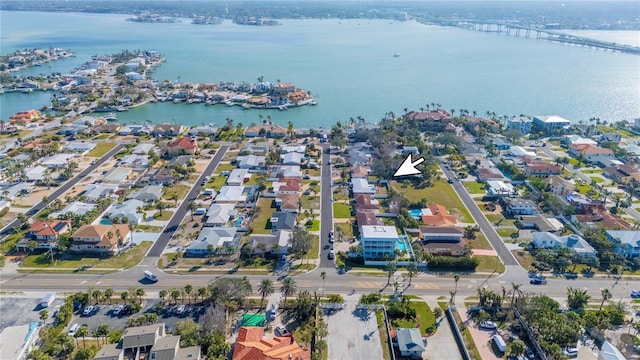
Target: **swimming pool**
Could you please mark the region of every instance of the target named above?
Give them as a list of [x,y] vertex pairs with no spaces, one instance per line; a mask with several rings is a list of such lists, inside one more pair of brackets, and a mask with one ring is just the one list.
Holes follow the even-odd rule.
[[100,225],[111,225],[112,223],[112,221],[108,219],[101,219],[100,221]]
[[407,246],[405,241],[399,239],[396,244],[396,249],[398,249],[400,251],[407,251]]
[[240,227],[241,226],[244,219],[243,217],[238,217],[238,218],[233,221],[235,222],[233,222],[236,227]]
[[410,215],[414,218],[419,218],[422,213],[422,210],[420,209],[411,209],[413,210],[409,210]]

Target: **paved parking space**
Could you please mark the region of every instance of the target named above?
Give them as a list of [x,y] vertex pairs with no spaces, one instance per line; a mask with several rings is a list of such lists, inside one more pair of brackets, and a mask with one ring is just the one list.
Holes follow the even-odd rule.
[[333,313],[325,313],[325,318],[328,325],[328,335],[327,339],[329,359],[356,360],[383,359],[382,346],[378,329],[375,312],[371,310],[357,310],[355,302],[350,303],[346,303],[344,309]]
[[[0,297],[0,330],[6,327],[26,324],[39,321],[39,311],[43,309],[39,307],[39,299],[27,298],[20,298]],[[47,310],[49,314],[49,320],[46,322],[51,322],[53,313],[62,305],[64,299],[57,298]]]

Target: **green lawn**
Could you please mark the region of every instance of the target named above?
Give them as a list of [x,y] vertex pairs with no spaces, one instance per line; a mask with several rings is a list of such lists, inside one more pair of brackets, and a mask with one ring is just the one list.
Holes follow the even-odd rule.
[[467,189],[470,194],[482,194],[486,193],[485,186],[485,184],[476,182],[471,182],[465,181],[464,183],[463,181],[463,186]]
[[163,199],[168,200],[172,199],[172,196],[177,195],[177,197],[178,201],[185,198],[187,194],[191,188],[189,186],[180,184],[176,184],[170,187],[163,187]]
[[598,183],[603,183],[604,181],[605,180],[600,177],[596,176],[591,176],[593,177],[590,177],[593,182]]
[[603,170],[599,169],[586,169],[581,171],[583,172],[581,173],[588,174],[602,174],[603,172]]
[[500,221],[504,221],[504,216],[500,214],[487,214],[485,215],[487,219],[487,220],[493,224],[494,224]]
[[12,234],[6,237],[4,241],[0,243],[0,252],[5,253],[6,253],[12,250],[14,246],[19,240],[23,238],[26,232],[27,231],[23,231],[21,232]]
[[384,321],[384,315],[381,309],[376,311],[376,316],[378,327],[378,332],[380,335],[381,345],[383,352],[383,360],[388,360],[392,359],[389,346],[390,339],[388,337],[386,325]]
[[348,194],[344,194],[346,193],[343,191],[341,191],[337,190],[339,191],[334,191],[333,198],[337,201],[348,200],[349,198]]
[[350,218],[351,216],[351,206],[347,204],[339,203],[335,203],[333,204],[334,208],[334,217],[337,218]]
[[271,229],[267,227],[269,221],[275,209],[271,207],[273,199],[267,198],[260,198],[257,203],[257,207],[259,207],[259,212],[256,214],[251,222],[252,229],[253,229],[252,233],[257,234],[271,234]]
[[579,163],[579,161],[578,160],[574,158],[570,158],[569,160],[569,164],[573,166],[577,166]]
[[222,163],[217,166],[215,171],[219,173],[223,171],[231,171],[237,168],[236,167],[236,166],[230,164]]
[[478,232],[475,239],[467,240],[471,248],[474,249],[493,250],[493,248],[489,242],[486,238],[482,233]]
[[413,307],[416,309],[419,324],[420,324],[421,333],[423,334],[427,333],[427,329],[434,324],[436,320],[434,315],[432,311],[429,307],[425,302],[412,302]]
[[410,184],[406,189],[402,187],[402,185],[396,182],[392,182],[393,188],[400,193],[404,193],[407,198],[411,201],[418,201],[423,198],[426,198],[428,202],[442,205],[446,207],[450,213],[457,215],[458,220],[465,223],[472,223],[473,219],[468,211],[456,194],[452,187],[448,184],[446,180],[442,179],[440,180],[435,180],[432,187],[421,189],[414,189]]
[[102,134],[100,135],[95,137],[96,140],[104,140],[109,138],[112,136],[109,134]]
[[318,220],[313,220],[312,225],[310,226],[306,226],[307,230],[310,231],[319,231],[320,229],[320,221]]
[[39,255],[31,255],[26,257],[22,263],[21,267],[56,268],[78,268],[89,267],[93,269],[118,268],[131,268],[139,263],[153,243],[149,241],[145,241],[126,252],[109,258],[89,257],[76,257],[66,260],[59,260],[53,265],[50,264],[50,259],[47,253]]
[[[479,260],[479,264],[475,271],[479,272],[491,272],[496,271],[500,273],[505,272],[505,265],[501,262],[497,256],[475,256]],[[496,262],[497,259],[497,264]]]
[[159,212],[154,213],[153,217],[154,219],[155,220],[166,221],[170,219],[173,215],[174,212],[172,211],[163,210],[161,216]]
[[304,195],[302,196],[301,197],[302,209],[319,209],[320,199],[318,196]]
[[517,231],[516,229],[506,228],[498,228],[500,229],[496,229],[497,233],[502,237],[510,237],[512,233],[516,232]]
[[226,183],[227,177],[225,176],[215,176],[217,177],[213,177],[206,183],[205,188],[208,189],[213,189],[217,191],[219,191],[224,184]]
[[353,227],[351,224],[347,223],[338,223],[334,224],[334,234],[336,239],[338,239],[338,227],[340,227],[343,235],[343,240],[347,240],[352,238],[354,235],[353,231]]
[[320,240],[318,235],[310,235],[311,239],[311,243],[312,245],[310,251],[309,249],[308,257],[311,259],[317,259],[319,256],[319,246]]
[[584,195],[585,194],[591,189],[591,186],[589,184],[585,184],[579,183],[581,184],[576,184],[576,192],[577,192]]
[[96,147],[87,153],[86,156],[93,157],[101,157],[111,150],[116,146],[116,143],[110,142],[100,142],[96,144]]

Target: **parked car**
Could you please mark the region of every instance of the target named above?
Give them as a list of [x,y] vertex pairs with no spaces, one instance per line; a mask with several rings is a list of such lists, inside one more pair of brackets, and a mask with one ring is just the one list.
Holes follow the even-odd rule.
[[632,290],[631,293],[631,297],[634,298],[640,298],[640,290]]
[[490,330],[495,330],[498,328],[496,324],[494,322],[490,321],[481,321],[478,328]]
[[563,349],[563,354],[569,357],[570,358],[574,358],[578,357],[579,350],[575,347],[567,347]]
[[285,336],[289,336],[290,334],[284,325],[280,324],[276,326],[274,330],[275,334],[278,336],[284,337]]
[[180,305],[176,307],[175,311],[176,315],[180,315],[184,314],[184,313],[186,309],[185,305]]
[[310,179],[310,175],[306,174],[303,176],[304,181],[305,180],[309,180]]
[[94,306],[89,306],[85,307],[82,314],[85,316],[89,316],[94,312],[95,308]]
[[308,189],[303,191],[303,195],[310,195],[311,193],[312,192]]
[[335,254],[334,250],[331,250],[328,255],[328,259],[334,259],[335,255]]
[[117,305],[112,312],[112,316],[119,316],[122,312],[124,308],[124,306],[122,305]]
[[544,279],[537,278],[533,278],[530,280],[530,284],[535,285],[545,285],[547,284],[547,280],[543,278]]

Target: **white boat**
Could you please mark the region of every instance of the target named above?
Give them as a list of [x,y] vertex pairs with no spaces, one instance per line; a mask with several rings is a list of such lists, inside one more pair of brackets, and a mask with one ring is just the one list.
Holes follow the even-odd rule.
[[400,54],[396,53],[394,53],[393,57],[400,57]]
[[117,121],[118,119],[116,114],[114,113],[107,113],[103,118],[107,121]]

